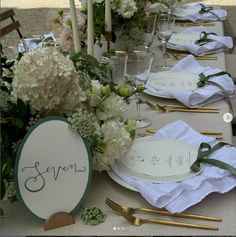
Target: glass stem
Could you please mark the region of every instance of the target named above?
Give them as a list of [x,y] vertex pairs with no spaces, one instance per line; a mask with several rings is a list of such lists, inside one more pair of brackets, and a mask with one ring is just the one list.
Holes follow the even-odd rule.
[[161,43],[162,43],[162,47],[163,55],[164,63],[163,66],[165,70],[166,68],[166,47],[167,41],[166,40],[162,40]]
[[140,99],[139,94],[136,94],[136,101],[137,115],[137,120],[140,121],[142,117],[141,116],[140,101]]

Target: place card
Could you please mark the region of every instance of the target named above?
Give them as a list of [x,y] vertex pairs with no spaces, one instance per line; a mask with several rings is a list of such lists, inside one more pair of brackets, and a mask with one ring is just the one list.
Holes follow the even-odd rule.
[[184,180],[196,175],[197,173],[192,172],[190,168],[191,166],[197,158],[198,148],[193,146],[189,143],[183,142],[177,140],[165,139],[157,139],[137,138],[134,142],[132,147],[128,154],[116,163],[120,168],[121,172],[129,176],[139,179],[151,182],[161,183],[172,182],[176,182]]
[[201,32],[192,32],[190,33],[184,33],[172,34],[170,40],[169,39],[168,44],[179,45],[193,44],[194,45],[196,41],[200,39],[201,37]]
[[149,78],[148,83],[150,86],[157,90],[176,90],[180,89],[191,90],[196,90],[197,88],[197,83],[199,79],[199,75],[194,73],[184,72],[171,72],[167,71],[169,72],[164,72],[152,73]]

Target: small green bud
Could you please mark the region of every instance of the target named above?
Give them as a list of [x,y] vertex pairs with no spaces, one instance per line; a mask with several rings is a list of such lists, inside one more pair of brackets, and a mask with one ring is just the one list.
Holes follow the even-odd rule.
[[111,90],[110,85],[105,85],[107,86],[103,86],[102,89],[102,95],[110,95],[111,94]]
[[132,90],[130,86],[122,84],[122,85],[119,86],[117,90],[119,95],[123,97],[126,97],[131,95],[132,94]]

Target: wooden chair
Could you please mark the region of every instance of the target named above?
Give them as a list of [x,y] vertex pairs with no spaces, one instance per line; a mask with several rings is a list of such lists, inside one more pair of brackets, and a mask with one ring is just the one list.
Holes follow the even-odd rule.
[[[20,23],[19,21],[14,19],[15,13],[13,9],[10,9],[5,11],[1,13],[0,14],[0,21],[1,25],[0,32],[0,38],[10,33],[15,30],[16,30],[18,34],[20,39],[22,42],[27,52],[28,48],[24,40],[24,38],[19,29],[20,25]],[[10,18],[12,22],[8,24],[4,24],[3,28],[2,26],[2,22]]]

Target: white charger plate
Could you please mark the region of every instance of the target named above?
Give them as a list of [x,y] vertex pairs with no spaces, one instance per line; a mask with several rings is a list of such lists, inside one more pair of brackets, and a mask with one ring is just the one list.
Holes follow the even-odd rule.
[[111,179],[122,186],[132,191],[139,192],[136,188],[130,185],[125,182],[111,169],[107,171],[108,174]]
[[191,171],[190,167],[197,157],[198,149],[192,145],[188,143],[176,140],[170,139],[157,139],[153,137],[148,138],[139,138],[135,139],[132,147],[128,154],[111,166],[111,170],[108,171],[108,175],[116,182],[124,187],[137,192],[136,188],[128,184],[119,177],[112,169],[116,170],[118,169],[121,174],[144,181],[158,183],[179,182],[193,177],[199,174],[203,169],[203,165],[200,171],[196,173]]
[[179,20],[183,20],[183,21],[188,19],[188,16],[193,15],[194,15],[198,14],[199,10],[199,8],[195,6],[191,6],[193,7],[191,9],[189,5],[185,5],[185,6],[178,7],[175,9],[175,13],[174,13],[177,19]]
[[193,91],[197,89],[197,83],[199,79],[199,75],[195,73],[185,72],[174,72],[167,71],[163,72],[159,72],[150,74],[149,78],[146,84],[146,88],[145,93],[153,96],[171,99],[174,99],[170,94],[169,92],[175,90],[188,90]]

